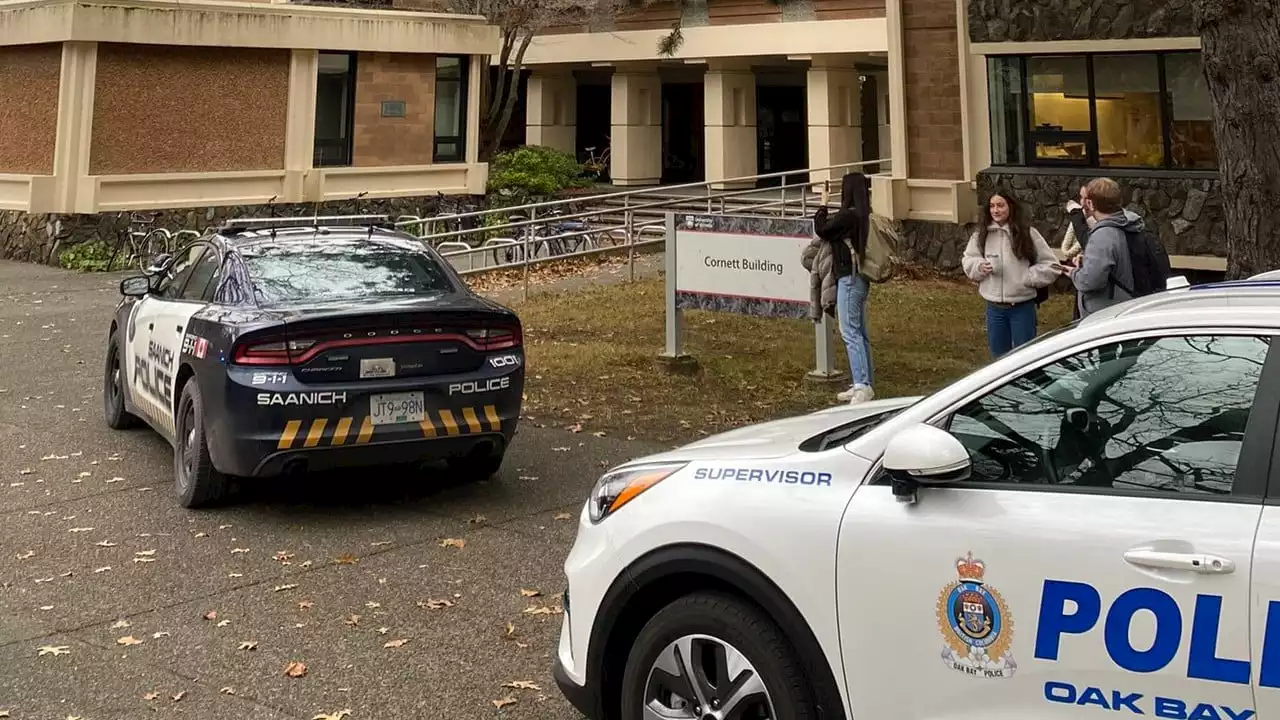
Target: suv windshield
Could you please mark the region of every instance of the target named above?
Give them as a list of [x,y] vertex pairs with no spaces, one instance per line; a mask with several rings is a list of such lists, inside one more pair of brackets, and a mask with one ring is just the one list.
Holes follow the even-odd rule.
[[321,236],[312,241],[291,240],[278,242],[263,241],[242,246],[239,250],[259,302],[268,305],[301,302],[323,302],[362,298],[434,295],[451,292],[456,289],[445,270],[430,256],[399,245],[361,239],[347,240]]

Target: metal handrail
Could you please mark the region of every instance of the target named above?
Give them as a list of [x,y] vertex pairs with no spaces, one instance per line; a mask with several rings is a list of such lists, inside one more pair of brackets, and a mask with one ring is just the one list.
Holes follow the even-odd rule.
[[[815,189],[819,184],[828,191],[842,180],[833,177],[816,184],[807,180],[810,173],[889,163],[885,158],[810,169],[777,172],[739,178],[651,187],[446,215],[447,221],[461,226],[460,219],[504,215],[509,219],[494,225],[477,223],[473,228],[413,234],[432,247],[463,276],[499,270],[522,270],[524,295],[528,295],[529,268],[536,264],[625,251],[631,280],[635,279],[635,251],[665,244],[665,217],[653,212],[697,203],[699,211],[714,214],[756,214],[787,217],[794,215],[793,206],[802,217],[819,204]],[[409,226],[432,228],[446,216],[429,217],[403,216],[396,226],[407,231]],[[778,186],[716,189],[716,184],[745,184],[769,178],[781,178]],[[537,229],[577,220],[582,227],[540,234]],[[552,214],[565,205],[586,205],[588,209],[562,214]],[[805,182],[789,183],[789,176],[805,175]],[[681,194],[691,189],[705,189],[705,193]],[[741,198],[734,206],[725,201]],[[474,242],[466,242],[465,236],[474,236]]]

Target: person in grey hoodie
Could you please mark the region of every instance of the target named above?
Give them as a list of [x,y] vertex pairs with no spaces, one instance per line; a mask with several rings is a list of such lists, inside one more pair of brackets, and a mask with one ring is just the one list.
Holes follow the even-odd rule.
[[1069,271],[1069,276],[1078,293],[1079,311],[1082,318],[1109,306],[1128,300],[1132,295],[1124,288],[1133,288],[1134,282],[1128,247],[1129,233],[1141,233],[1145,227],[1144,218],[1122,207],[1122,195],[1119,185],[1109,178],[1097,178],[1088,183],[1085,190],[1084,206],[1086,215],[1094,218],[1096,222],[1089,234],[1079,266]]

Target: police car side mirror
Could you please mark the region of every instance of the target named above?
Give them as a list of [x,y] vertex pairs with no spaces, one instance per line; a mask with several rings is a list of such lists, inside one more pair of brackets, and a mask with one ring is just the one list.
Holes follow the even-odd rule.
[[141,297],[146,295],[151,291],[150,278],[143,276],[134,276],[122,280],[120,284],[120,291],[122,295],[133,297]]
[[968,451],[960,441],[950,433],[934,426],[922,423],[905,429],[891,439],[886,448],[882,465],[890,478],[894,496],[902,502],[913,503],[916,498],[916,492],[920,486],[945,485],[964,480],[969,476],[972,465]]

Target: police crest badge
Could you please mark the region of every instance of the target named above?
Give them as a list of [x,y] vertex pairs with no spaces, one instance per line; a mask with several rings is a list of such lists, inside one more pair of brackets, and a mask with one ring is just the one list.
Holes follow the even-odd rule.
[[1013,617],[1000,593],[993,587],[984,583],[985,563],[969,552],[955,562],[958,578],[944,587],[938,596],[936,610],[938,626],[944,640],[942,659],[952,669],[975,677],[992,678],[1008,678],[1013,676],[1017,666],[1011,652],[1014,630]]

